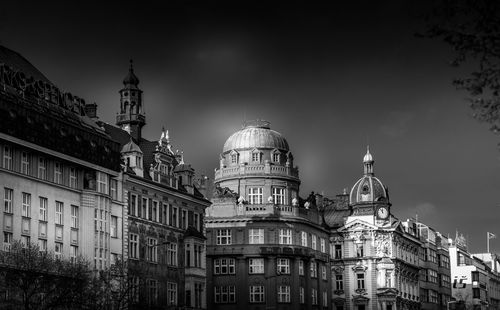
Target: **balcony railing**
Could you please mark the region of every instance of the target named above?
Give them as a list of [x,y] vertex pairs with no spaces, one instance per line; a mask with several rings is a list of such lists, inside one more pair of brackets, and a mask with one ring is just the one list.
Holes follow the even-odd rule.
[[257,175],[270,175],[285,176],[295,178],[299,177],[297,168],[282,166],[277,166],[267,163],[260,165],[242,165],[234,167],[226,167],[219,169],[215,170],[215,178],[216,180],[224,178],[228,178],[240,176]]

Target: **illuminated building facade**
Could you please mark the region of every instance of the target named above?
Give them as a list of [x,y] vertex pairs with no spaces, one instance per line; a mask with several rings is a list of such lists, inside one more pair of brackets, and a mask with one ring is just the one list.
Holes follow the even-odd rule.
[[335,201],[325,206],[324,216],[326,224],[330,227],[331,256],[332,298],[334,309],[372,310],[419,309],[419,251],[421,244],[415,231],[409,230],[396,218],[391,214],[391,206],[387,189],[374,174],[373,167],[374,161],[372,156],[368,150],[363,160],[364,168],[364,175],[355,183],[350,192],[339,195]]
[[293,162],[293,157],[286,140],[280,133],[270,129],[269,123],[262,121],[247,122],[247,124],[228,138],[220,156],[220,167],[215,172],[215,189],[212,204],[207,210],[206,224],[207,246],[207,275],[208,279],[207,298],[212,309],[330,309],[330,291],[328,231],[324,228],[317,197],[311,194],[307,200],[300,199],[298,195],[300,182],[297,168]]
[[7,251],[15,240],[19,240],[24,244],[37,243],[41,250],[53,252],[56,257],[73,258],[82,255],[97,269],[105,269],[113,263],[113,259],[123,254],[123,227],[126,222],[123,197],[123,174],[120,170],[120,146],[107,135],[85,112],[93,105],[86,105],[83,99],[61,91],[21,55],[0,45],[0,190],[2,194],[2,205],[0,227],[2,234],[2,250]]
[[206,179],[195,180],[194,168],[184,162],[182,153],[173,152],[168,130],[162,130],[159,139],[153,142],[142,137],[142,129],[146,122],[142,97],[142,90],[138,88],[139,80],[134,73],[131,63],[129,71],[123,82],[123,87],[120,91],[120,109],[114,126],[102,122],[98,122],[112,138],[120,143],[121,148],[122,168],[124,176],[124,194],[128,221],[124,233],[126,239],[124,245],[128,260],[128,274],[134,288],[131,309],[172,309],[184,308],[193,309],[207,309],[206,297],[205,240],[203,225],[205,208],[211,205],[201,192],[205,186]]

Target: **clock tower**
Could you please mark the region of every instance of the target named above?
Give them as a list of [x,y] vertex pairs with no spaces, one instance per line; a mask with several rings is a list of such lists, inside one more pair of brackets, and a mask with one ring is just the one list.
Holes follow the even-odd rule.
[[361,218],[365,221],[373,224],[382,226],[388,223],[390,218],[390,206],[388,190],[378,178],[374,174],[374,159],[367,146],[367,151],[363,158],[364,174],[355,184],[351,189],[349,198],[352,209],[352,217]]

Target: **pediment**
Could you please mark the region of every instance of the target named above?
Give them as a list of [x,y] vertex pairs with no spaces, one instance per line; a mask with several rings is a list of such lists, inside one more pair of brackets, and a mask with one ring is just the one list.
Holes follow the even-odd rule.
[[239,155],[239,153],[233,149],[234,150],[230,150],[232,151],[228,154],[233,155]]
[[375,230],[379,228],[376,226],[359,219],[353,220],[355,221],[350,222],[337,230],[340,232],[350,231],[361,230]]
[[272,150],[271,153],[272,154],[278,153],[278,154],[282,153],[276,148]]

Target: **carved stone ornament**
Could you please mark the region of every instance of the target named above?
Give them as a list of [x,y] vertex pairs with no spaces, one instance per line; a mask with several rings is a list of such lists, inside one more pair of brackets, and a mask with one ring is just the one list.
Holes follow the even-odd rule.
[[227,187],[222,188],[217,184],[214,189],[213,197],[216,198],[237,198],[238,196],[238,194],[234,192],[230,189]]
[[388,257],[392,256],[392,243],[390,237],[390,235],[386,234],[376,234],[375,237],[375,241],[376,255],[379,257]]
[[348,239],[352,239],[355,243],[360,243],[364,239],[362,231],[352,231],[348,233]]
[[297,207],[299,204],[299,202],[297,198],[296,197],[292,199],[292,206]]

